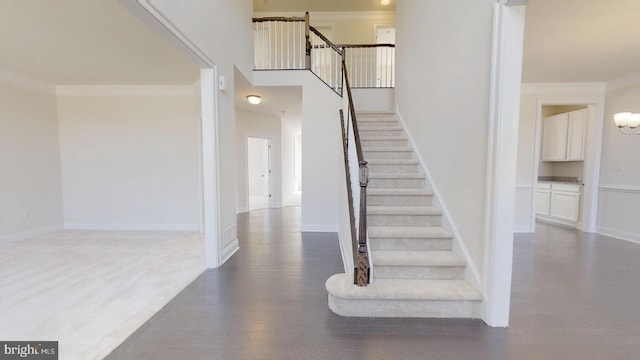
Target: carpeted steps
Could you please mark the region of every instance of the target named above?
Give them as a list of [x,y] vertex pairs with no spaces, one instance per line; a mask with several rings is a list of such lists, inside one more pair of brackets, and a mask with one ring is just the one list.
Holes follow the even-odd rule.
[[452,251],[452,234],[441,226],[442,211],[433,206],[433,194],[405,133],[393,113],[358,113],[358,121],[365,159],[369,162],[368,211],[368,231],[373,269],[373,283],[366,287],[353,286],[353,274],[336,274],[325,283],[329,294],[329,306],[335,313],[345,316],[374,317],[411,317],[474,318],[479,317],[482,293],[464,280],[466,260]]

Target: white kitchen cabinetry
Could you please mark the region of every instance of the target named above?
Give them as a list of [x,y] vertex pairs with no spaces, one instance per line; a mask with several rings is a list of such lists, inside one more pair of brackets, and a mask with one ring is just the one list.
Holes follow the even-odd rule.
[[543,161],[579,161],[584,160],[584,144],[587,116],[587,109],[583,109],[555,115],[544,118],[543,126],[542,152],[541,157]]
[[577,184],[559,183],[538,183],[538,187],[536,190],[536,197],[537,201],[536,208],[536,212],[538,219],[549,222],[562,224],[566,225],[575,226],[579,223],[580,215],[580,207],[581,185]]
[[567,134],[566,155],[565,159],[568,161],[580,161],[584,160],[584,155],[587,115],[587,109],[581,109],[583,110],[574,111],[569,113]]
[[551,192],[551,183],[538,183],[538,186],[536,190],[536,215],[550,216]]

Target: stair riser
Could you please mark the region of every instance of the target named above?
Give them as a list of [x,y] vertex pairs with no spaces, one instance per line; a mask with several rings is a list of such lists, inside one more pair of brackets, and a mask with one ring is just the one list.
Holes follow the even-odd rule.
[[368,164],[368,166],[370,173],[419,173],[419,168],[417,164]]
[[413,151],[367,151],[365,148],[364,152],[364,156],[366,160],[391,160],[395,159],[402,160],[413,160]]
[[366,300],[344,299],[329,294],[328,300],[329,308],[335,313],[342,316],[353,317],[391,317],[414,318],[479,318],[481,302],[469,300],[414,300],[410,301],[402,300]]
[[452,249],[452,239],[426,239],[404,238],[369,238],[370,242],[371,250],[398,250],[407,251],[405,250],[414,251],[448,251]]
[[432,206],[432,196],[409,196],[387,195],[382,196],[380,195],[367,195],[367,204],[373,206]]
[[362,137],[371,136],[402,136],[404,135],[404,131],[400,129],[395,130],[381,129],[375,129],[377,128],[370,129],[372,128],[368,129],[359,128],[360,134]]
[[425,184],[425,179],[387,179],[373,178],[369,177],[369,186],[372,188],[398,189],[419,189],[424,188]]
[[363,138],[362,142],[362,146],[365,147],[405,147],[409,144],[407,140],[364,140]]
[[379,127],[395,127],[397,128],[401,126],[397,120],[379,119],[367,121],[368,120],[358,119],[358,130],[362,130]]
[[441,223],[441,215],[392,215],[386,214],[382,215],[374,214],[367,214],[368,225],[373,226],[439,226]]
[[464,267],[444,266],[399,266],[377,265],[374,262],[374,277],[382,279],[430,279],[453,280],[459,280],[464,279]]

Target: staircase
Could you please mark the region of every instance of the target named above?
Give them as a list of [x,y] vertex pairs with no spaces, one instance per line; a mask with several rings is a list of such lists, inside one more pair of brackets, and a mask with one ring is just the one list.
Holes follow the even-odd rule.
[[353,285],[353,274],[337,274],[327,280],[326,287],[329,293],[329,307],[337,314],[345,316],[368,317],[475,318],[479,317],[482,293],[464,280],[466,262],[463,257],[452,252],[452,234],[441,226],[442,211],[432,205],[433,193],[399,122],[393,113],[358,113],[358,120],[364,155],[369,165],[368,208],[368,231],[373,269],[371,284],[365,287]]

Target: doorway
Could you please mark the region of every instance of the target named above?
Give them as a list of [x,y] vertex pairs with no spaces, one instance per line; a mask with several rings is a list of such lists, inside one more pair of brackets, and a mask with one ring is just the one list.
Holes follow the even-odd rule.
[[[376,47],[376,87],[395,87],[395,47]],[[375,40],[376,44],[395,44],[395,26],[391,25],[375,25]]]
[[271,204],[271,187],[270,180],[271,176],[270,161],[270,139],[254,137],[248,137],[248,142],[247,156],[248,168],[247,175],[249,198],[249,210],[270,208]]

